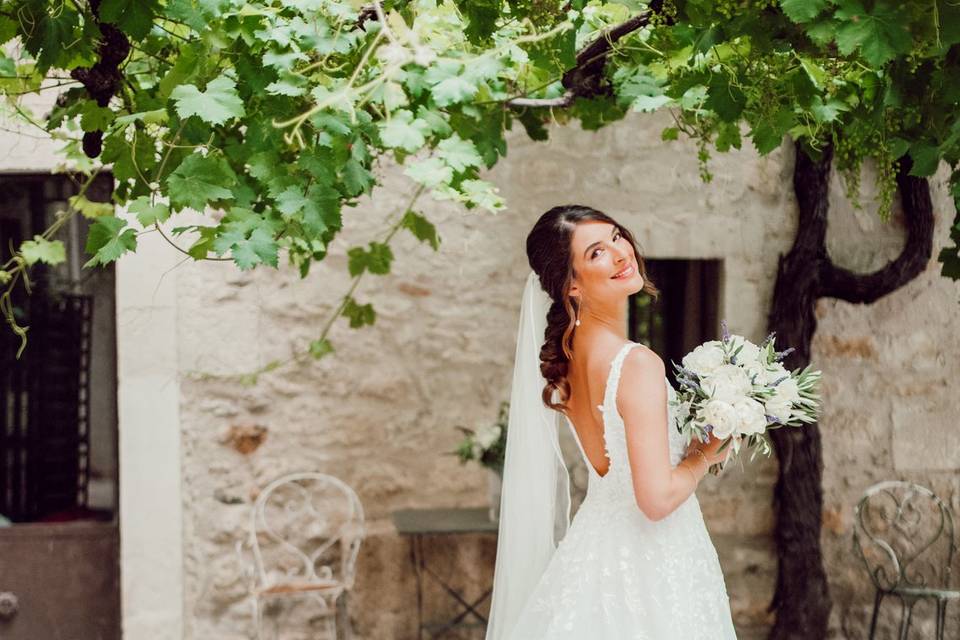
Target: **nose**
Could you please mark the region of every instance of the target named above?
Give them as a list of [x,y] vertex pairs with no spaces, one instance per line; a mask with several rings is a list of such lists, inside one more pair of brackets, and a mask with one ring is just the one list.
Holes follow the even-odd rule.
[[611,249],[615,258],[615,263],[619,263],[625,261],[627,257],[627,251],[615,243],[611,245]]

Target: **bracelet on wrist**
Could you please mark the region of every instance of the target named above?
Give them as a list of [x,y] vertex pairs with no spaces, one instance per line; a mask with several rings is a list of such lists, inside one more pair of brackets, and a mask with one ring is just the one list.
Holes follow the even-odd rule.
[[707,467],[709,468],[710,464],[705,454],[702,450],[698,448],[694,448],[692,451],[694,454],[699,455]]

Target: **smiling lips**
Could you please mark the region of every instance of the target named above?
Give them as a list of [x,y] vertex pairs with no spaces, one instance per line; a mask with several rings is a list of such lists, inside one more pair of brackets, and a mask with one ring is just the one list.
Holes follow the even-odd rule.
[[634,268],[632,264],[622,270],[610,278],[613,279],[618,279],[630,276],[634,273]]

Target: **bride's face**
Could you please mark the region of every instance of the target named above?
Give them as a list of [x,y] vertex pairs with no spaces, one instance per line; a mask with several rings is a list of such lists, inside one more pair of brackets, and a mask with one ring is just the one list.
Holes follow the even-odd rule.
[[644,285],[633,246],[616,225],[601,221],[584,221],[577,225],[571,237],[571,246],[574,276],[570,291],[571,296],[581,296],[584,301],[621,298],[640,291]]

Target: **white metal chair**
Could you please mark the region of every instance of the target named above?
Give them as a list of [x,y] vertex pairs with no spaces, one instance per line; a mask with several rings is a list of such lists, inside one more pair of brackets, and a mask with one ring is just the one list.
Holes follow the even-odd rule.
[[900,640],[906,640],[914,606],[920,599],[931,599],[936,606],[936,639],[943,640],[947,603],[960,599],[960,590],[951,586],[951,567],[958,548],[952,515],[946,504],[927,487],[904,481],[884,481],[867,488],[855,510],[854,545],[875,586],[875,598],[868,638],[874,638],[880,606],[885,595],[897,596],[901,603]]
[[[268,637],[274,640],[352,637],[346,599],[354,584],[356,559],[365,533],[363,508],[354,491],[339,479],[322,473],[302,472],[281,477],[268,485],[260,494],[253,505],[247,546],[253,559],[251,597],[258,640]],[[270,620],[274,629],[272,636],[264,636],[264,623]],[[294,607],[293,613],[282,611],[283,607]]]

